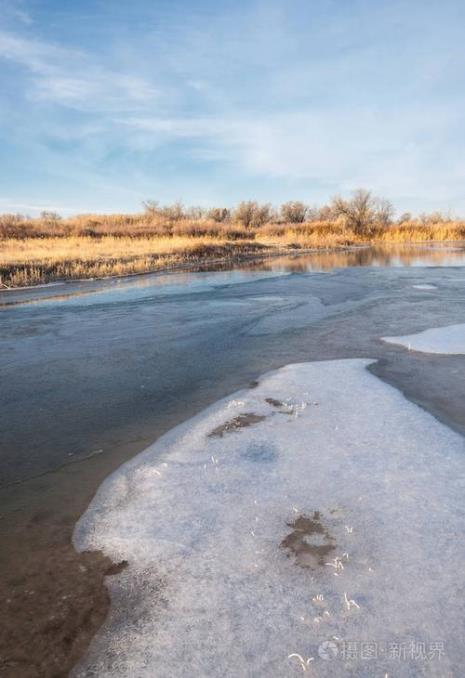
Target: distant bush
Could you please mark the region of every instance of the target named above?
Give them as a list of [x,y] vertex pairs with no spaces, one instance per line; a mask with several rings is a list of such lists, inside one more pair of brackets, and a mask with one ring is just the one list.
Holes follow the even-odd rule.
[[230,210],[227,208],[212,208],[207,211],[206,215],[207,219],[220,223],[227,221],[230,217]]
[[398,219],[397,222],[399,225],[404,223],[411,222],[412,220],[412,216],[410,212],[405,212],[401,214]]
[[254,201],[246,201],[239,203],[234,212],[234,219],[246,228],[257,228],[269,221],[271,214],[271,205],[267,204],[261,205]]
[[286,223],[303,223],[306,219],[309,212],[309,207],[302,202],[298,201],[290,201],[283,204],[280,209],[281,219]]
[[160,206],[158,201],[151,200],[143,201],[144,210],[147,216],[154,218],[165,219],[169,221],[177,221],[186,218],[185,210],[182,203],[178,202],[165,206]]
[[160,209],[158,201],[150,200],[146,200],[142,202],[146,214],[153,216],[159,215],[160,211]]
[[54,237],[87,236],[96,240],[107,236],[136,238],[204,237],[225,240],[266,239],[281,240],[304,247],[322,243],[342,245],[350,241],[364,242],[374,239],[398,241],[440,239],[460,239],[465,223],[438,212],[412,217],[411,213],[404,213],[393,224],[393,209],[391,203],[364,190],[358,190],[349,198],[337,196],[329,204],[316,208],[310,208],[302,201],[287,201],[279,209],[253,201],[243,201],[231,210],[225,207],[185,207],[180,201],[170,205],[160,205],[155,199],[143,202],[144,210],[138,213],[100,214],[79,214],[64,218],[55,212],[45,211],[38,217],[33,218],[20,214],[0,214],[0,239],[11,238],[16,239]]
[[331,202],[330,207],[331,211],[334,216],[343,218],[347,226],[356,234],[369,234],[372,229],[377,225],[387,226],[392,220],[393,208],[390,202],[384,199],[374,197],[368,190],[360,189],[353,193],[352,198],[347,200],[337,195]]
[[53,211],[42,211],[40,214],[40,218],[44,221],[50,223],[54,223],[59,221],[63,218],[59,214]]

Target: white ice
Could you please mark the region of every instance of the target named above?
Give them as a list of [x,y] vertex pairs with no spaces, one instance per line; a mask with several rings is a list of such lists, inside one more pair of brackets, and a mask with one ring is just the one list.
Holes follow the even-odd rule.
[[[229,397],[172,431],[106,479],[75,531],[75,543],[79,549],[101,549],[116,561],[128,560],[129,565],[121,574],[107,578],[112,600],[111,613],[74,676],[158,678],[187,677],[270,678],[300,675],[332,677],[347,676],[462,676],[465,659],[463,636],[465,613],[465,551],[464,528],[465,452],[463,439],[367,371],[368,360],[342,360],[290,365],[263,378],[258,387]],[[302,515],[312,516],[318,510],[335,547],[325,564],[302,568],[281,542],[294,529],[288,525]],[[209,433],[245,412],[264,416],[265,420],[209,438]],[[372,641],[378,657],[361,659],[362,641]],[[307,543],[321,544],[325,537],[319,533],[306,538]],[[282,401],[283,405],[267,403],[266,398]],[[413,656],[409,643],[418,643]],[[319,647],[326,640],[335,645]],[[424,660],[423,649],[432,656]]]
[[419,333],[408,335],[393,337],[383,337],[383,341],[404,346],[411,350],[427,353],[448,354],[454,355],[465,354],[465,324],[458,324],[448,326],[428,329]]
[[412,286],[413,288],[421,290],[432,290],[437,289],[437,286],[430,284],[426,283],[424,284],[417,284]]

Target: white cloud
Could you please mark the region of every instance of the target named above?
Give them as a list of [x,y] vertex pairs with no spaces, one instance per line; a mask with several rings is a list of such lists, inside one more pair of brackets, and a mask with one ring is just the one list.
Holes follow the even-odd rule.
[[31,85],[27,92],[30,99],[51,102],[86,111],[122,111],[135,110],[155,101],[159,96],[159,92],[153,84],[145,79],[131,74],[114,71],[98,64],[85,53],[34,40],[25,39],[4,31],[0,33],[0,56],[26,68],[30,75]]
[[[410,209],[465,207],[462,191],[464,176],[461,114],[463,110],[463,52],[459,38],[462,24],[450,7],[414,2],[423,13],[402,11],[402,0],[374,5],[362,0],[349,9],[333,0],[295,1],[290,8],[282,2],[255,0],[246,6],[206,7],[201,3],[181,16],[175,2],[162,12],[154,6],[142,11],[137,30],[108,13],[104,40],[79,50],[9,31],[0,32],[0,57],[17,65],[19,73],[14,94],[19,90],[27,100],[17,102],[5,89],[1,123],[29,163],[31,152],[59,179],[80,176],[81,185],[103,200],[95,178],[121,180],[136,193],[147,190],[178,196],[197,192],[199,201],[211,188],[227,200],[232,192],[273,198],[280,189],[290,199],[294,190],[317,200],[364,185]],[[79,44],[86,45],[87,36],[83,31]]]
[[[400,112],[389,110],[373,110],[352,106],[350,110],[325,110],[311,109],[277,114],[245,116],[231,112],[231,117],[220,116],[175,118],[137,117],[119,119],[117,123],[133,131],[124,134],[125,142],[131,145],[135,139],[138,147],[157,147],[177,139],[193,141],[191,152],[197,159],[224,161],[234,164],[237,170],[256,177],[291,179],[297,181],[316,181],[348,190],[364,185],[394,198],[398,196],[435,195],[435,200],[447,202],[455,197],[465,177],[458,152],[455,162],[448,155],[447,164],[440,161],[443,144],[443,129],[461,125],[459,113],[438,106],[426,112],[414,106]],[[438,173],[442,170],[447,171],[448,183],[438,184]]]

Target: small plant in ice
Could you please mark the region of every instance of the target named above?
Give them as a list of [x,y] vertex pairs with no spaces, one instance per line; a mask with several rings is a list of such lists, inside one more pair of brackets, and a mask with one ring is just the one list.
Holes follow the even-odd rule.
[[310,657],[305,660],[304,659],[301,655],[296,653],[291,653],[293,654],[288,655],[288,659],[294,658],[294,657],[299,661],[302,668],[304,672],[308,670],[307,669],[310,664],[315,659],[312,657]]
[[228,408],[235,407],[241,407],[245,406],[245,401],[234,399],[233,400],[229,402],[227,406]]
[[346,606],[347,609],[349,610],[353,607],[360,609],[360,606],[352,599],[348,599],[347,593],[345,591],[344,593],[344,602]]
[[338,556],[333,559],[333,561],[326,563],[327,566],[331,566],[337,570],[344,570],[344,567],[342,563],[341,558]]

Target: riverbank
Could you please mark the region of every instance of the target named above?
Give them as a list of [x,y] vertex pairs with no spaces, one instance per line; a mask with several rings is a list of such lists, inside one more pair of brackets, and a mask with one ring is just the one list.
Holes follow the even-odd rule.
[[263,258],[287,254],[295,254],[323,250],[338,250],[342,248],[459,241],[465,238],[465,226],[461,221],[423,225],[416,223],[393,224],[388,227],[376,226],[365,232],[357,232],[338,222],[308,222],[300,224],[266,224],[256,228],[245,228],[241,226],[187,221],[136,228],[129,224],[125,229],[117,220],[112,227],[109,219],[101,228],[68,227],[60,222],[55,228],[28,230],[20,229],[6,231],[0,239],[0,288],[5,289],[38,285],[59,281],[103,278],[173,270],[211,264],[226,265],[257,257]]

